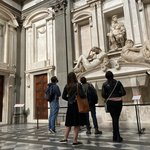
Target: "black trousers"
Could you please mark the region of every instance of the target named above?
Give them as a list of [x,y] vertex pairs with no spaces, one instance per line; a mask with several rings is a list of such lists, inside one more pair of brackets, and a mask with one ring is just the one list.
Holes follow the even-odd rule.
[[122,101],[114,101],[108,100],[107,105],[108,103],[108,110],[110,113],[112,119],[113,133],[113,140],[118,140],[116,139],[120,138],[119,126],[119,122],[120,114],[122,110]]

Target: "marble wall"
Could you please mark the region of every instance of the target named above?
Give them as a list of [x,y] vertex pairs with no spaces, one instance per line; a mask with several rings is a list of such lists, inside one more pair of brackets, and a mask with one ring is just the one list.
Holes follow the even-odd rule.
[[[3,113],[3,122],[11,122],[8,112],[12,113],[14,103],[25,103],[26,107],[32,111],[28,117],[28,122],[35,122],[33,112],[34,114],[34,75],[47,74],[48,82],[51,76],[57,75],[60,81],[60,88],[62,90],[66,82],[66,76],[68,72],[72,70],[78,59],[81,54],[87,56],[90,49],[94,46],[100,47],[107,55],[110,61],[111,66],[106,69],[113,71],[117,79],[122,81],[128,93],[123,102],[133,103],[132,98],[133,94],[141,94],[142,98],[141,103],[149,102],[150,95],[149,95],[148,90],[150,86],[149,77],[150,68],[149,63],[125,62],[118,62],[123,48],[111,49],[109,42],[109,38],[106,34],[110,31],[111,23],[111,19],[113,15],[118,15],[118,21],[123,23],[126,29],[126,33],[127,39],[132,39],[134,42],[134,46],[141,48],[146,40],[150,40],[150,2],[146,0],[116,0],[118,1],[110,0],[80,0],[68,1],[62,0],[55,4],[55,5],[47,1],[36,4],[30,3],[24,5],[22,11],[20,7],[16,7],[12,10],[3,6],[0,6],[1,13],[0,16],[0,74],[5,76],[4,87],[5,91],[4,96],[4,106],[3,111],[8,113]],[[101,91],[101,85],[105,80],[104,76],[106,71],[100,69],[102,68],[98,66],[89,71],[83,72],[79,74],[79,77],[86,76],[89,82],[93,83],[97,89],[99,96],[99,104],[104,105],[100,95]],[[123,113],[123,118],[132,118],[133,115],[126,117],[126,112],[132,112],[132,108],[128,111],[129,108],[125,109]],[[22,16],[16,19],[15,12],[17,13],[21,12]],[[16,98],[15,87],[21,94]],[[142,106],[142,115],[145,111],[144,109],[148,110],[149,106],[146,107]],[[61,106],[66,106],[66,103],[61,101]],[[16,81],[16,67],[18,72]],[[132,119],[122,119],[124,120],[128,120],[132,122]],[[17,28],[19,22],[20,28]],[[145,120],[147,120],[147,116],[145,116]],[[103,120],[100,115],[100,120]],[[18,11],[14,10],[18,8]],[[15,101],[11,101],[12,98]]]
[[4,89],[2,97],[3,102],[2,111],[2,123],[11,123],[12,119],[11,117],[13,113],[13,107],[15,103],[15,93],[14,91],[16,87],[15,83],[16,75],[16,60],[17,42],[17,33],[16,29],[18,26],[18,25],[17,21],[12,13],[8,10],[2,6],[0,6],[0,48],[0,75],[4,76],[4,85],[3,89]]

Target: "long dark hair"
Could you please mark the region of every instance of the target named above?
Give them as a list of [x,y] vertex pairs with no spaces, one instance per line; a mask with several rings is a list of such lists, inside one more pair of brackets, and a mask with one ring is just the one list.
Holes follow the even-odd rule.
[[68,90],[74,86],[78,81],[75,73],[74,72],[70,72],[67,77],[67,88]]
[[67,85],[70,85],[74,83],[77,83],[77,78],[75,73],[74,72],[70,72],[67,77]]

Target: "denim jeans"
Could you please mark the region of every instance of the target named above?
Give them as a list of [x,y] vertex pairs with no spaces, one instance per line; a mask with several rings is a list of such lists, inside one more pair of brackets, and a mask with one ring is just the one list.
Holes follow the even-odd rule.
[[50,109],[49,122],[49,131],[51,128],[54,132],[55,130],[55,126],[56,120],[59,110],[59,101],[57,99],[53,100],[50,104]]
[[[93,122],[94,128],[97,129],[98,129],[98,125],[96,115],[96,109],[95,105],[91,105],[93,106],[90,106],[91,115]],[[87,129],[90,129],[90,124],[89,117],[89,113],[87,113]]]

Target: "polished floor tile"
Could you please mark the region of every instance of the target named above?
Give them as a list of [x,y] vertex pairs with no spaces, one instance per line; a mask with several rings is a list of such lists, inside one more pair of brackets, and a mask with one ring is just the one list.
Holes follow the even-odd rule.
[[57,133],[55,134],[51,134],[48,132],[48,128],[46,124],[40,124],[38,130],[36,124],[17,124],[15,125],[1,125],[0,128],[0,150],[100,150],[119,150],[117,149],[124,150],[150,150],[150,128],[147,128],[144,134],[137,134],[137,130],[135,126],[135,128],[128,129],[128,128],[121,129],[121,134],[124,139],[125,140],[121,143],[116,143],[112,142],[112,131],[110,128],[104,127],[102,128],[103,134],[101,135],[96,135],[94,134],[94,130],[92,128],[92,134],[90,135],[86,135],[86,131],[84,127],[82,127],[80,132],[79,135],[79,140],[83,143],[82,145],[74,146],[72,144],[73,133],[71,132],[70,137],[69,135],[68,143],[63,144],[59,142],[63,137],[64,130],[64,126],[57,126]]

